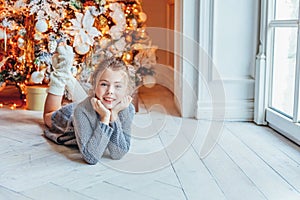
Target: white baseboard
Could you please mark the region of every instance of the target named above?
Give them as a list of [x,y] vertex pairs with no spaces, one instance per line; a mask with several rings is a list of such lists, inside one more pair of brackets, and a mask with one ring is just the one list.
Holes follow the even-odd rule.
[[254,107],[254,101],[252,100],[241,100],[237,101],[233,101],[227,102],[226,102],[225,106],[223,102],[216,103],[215,106],[212,106],[211,102],[202,102],[198,103],[198,106],[196,110],[196,119],[210,120],[214,120],[235,121],[253,121]]

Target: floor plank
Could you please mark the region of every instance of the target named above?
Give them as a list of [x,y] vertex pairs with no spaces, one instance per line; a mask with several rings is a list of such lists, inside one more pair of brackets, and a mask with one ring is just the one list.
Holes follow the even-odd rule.
[[65,200],[67,197],[67,199],[78,200],[91,200],[96,199],[85,195],[69,189],[49,183],[48,183],[44,185],[41,185],[32,189],[21,192],[25,195],[33,199],[53,200]]
[[206,166],[224,193],[225,197],[228,199],[236,200],[241,199],[245,199],[253,200],[251,199],[261,200],[266,199],[256,186],[244,173],[237,164],[233,162],[227,154],[221,149],[219,145],[216,145],[212,152],[203,160]]
[[29,200],[31,199],[27,197],[22,194],[18,193],[14,191],[12,191],[0,186],[0,200]]
[[153,200],[154,198],[140,194],[137,193],[126,189],[123,187],[121,187],[107,183],[103,182],[102,183],[96,184],[92,186],[78,191],[81,193],[86,195],[87,196],[97,199],[107,199],[111,200],[128,199],[138,199],[149,200]]
[[229,130],[225,129],[224,133],[220,141],[220,145],[228,155],[243,172],[256,186],[262,193],[267,199],[284,199],[287,195],[291,199],[295,199],[299,198],[299,194],[280,176],[276,172],[273,168],[266,163],[263,159],[257,156],[256,152],[253,152],[253,150],[247,146],[230,132]]
[[[234,135],[239,131],[243,130],[243,134],[239,134],[238,137],[243,141],[245,145],[252,149],[252,151],[256,153],[259,158],[260,158],[269,166],[279,175],[280,175],[282,179],[290,185],[290,190],[296,190],[299,195],[300,188],[300,181],[299,183],[300,175],[300,165],[277,148],[279,147],[273,143],[266,143],[264,137],[258,132],[253,130],[257,129],[248,129],[253,126],[253,124],[247,123],[237,125],[229,124],[228,126],[230,130],[234,130]],[[300,200],[300,195],[299,198]]]
[[180,118],[173,101],[173,96],[171,92],[160,86],[155,86],[155,93],[152,89],[142,88],[140,95],[140,108],[135,117],[132,144],[129,154],[119,161],[115,161],[105,157],[96,165],[87,165],[82,159],[78,149],[54,144],[42,136],[44,127],[42,119],[42,112],[19,109],[0,108],[0,200],[15,199],[25,200],[56,199],[87,199],[139,199],[144,200],[163,199],[193,200],[206,199],[212,200],[235,199],[300,199],[299,193],[300,189],[300,147],[296,145],[269,128],[257,126],[253,123],[235,122],[226,122],[223,128],[218,131],[220,138],[211,138],[216,145],[206,157],[202,158],[200,153],[203,143],[207,138],[207,133],[210,128],[215,128],[215,123],[211,121]]
[[222,200],[226,198],[222,190],[218,185],[216,181],[209,171],[203,163],[199,158],[194,149],[190,148],[182,157],[173,164],[174,170],[180,182],[182,188],[185,193],[186,199],[196,200],[199,199]]

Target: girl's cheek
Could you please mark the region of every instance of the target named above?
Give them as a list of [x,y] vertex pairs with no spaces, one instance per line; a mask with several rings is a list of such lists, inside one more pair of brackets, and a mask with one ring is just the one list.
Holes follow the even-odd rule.
[[101,91],[97,91],[96,90],[95,95],[97,98],[97,99],[101,100],[101,99],[103,95],[102,95]]

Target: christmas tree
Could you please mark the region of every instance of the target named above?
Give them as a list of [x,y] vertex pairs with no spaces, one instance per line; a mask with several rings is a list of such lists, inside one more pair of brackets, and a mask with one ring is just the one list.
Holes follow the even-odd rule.
[[134,71],[135,77],[136,85],[141,85],[144,76],[154,75],[153,66],[156,62],[156,46],[153,46],[149,37],[146,32],[146,24],[147,15],[143,12],[140,0],[70,0],[66,1],[52,0],[0,0],[0,83],[9,81],[17,84],[22,92],[24,86],[30,84],[47,84],[49,81],[49,74],[52,70],[52,57],[59,42],[64,41],[73,47],[76,54],[72,72],[82,84],[84,86],[88,87],[90,74],[98,63],[107,57],[118,57],[122,59],[127,63],[128,67]]

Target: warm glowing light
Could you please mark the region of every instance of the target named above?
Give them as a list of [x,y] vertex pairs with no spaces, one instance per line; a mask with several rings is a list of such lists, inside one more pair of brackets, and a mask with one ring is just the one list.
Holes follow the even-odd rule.
[[[44,64],[50,59],[49,54],[39,54],[48,52],[50,47],[49,41],[54,38],[57,42],[66,37],[70,46],[77,38],[73,35],[70,28],[74,25],[70,20],[74,17],[74,13],[67,4],[63,4],[59,5],[50,1],[37,1],[40,6],[31,4],[32,8],[18,8],[12,5],[14,1],[10,0],[5,0],[8,4],[0,5],[1,8],[7,7],[0,14],[1,24],[4,17],[10,25],[10,28],[3,28],[1,34],[3,35],[5,43],[10,51],[5,55],[13,60],[8,62],[9,66],[12,71],[13,76],[22,77],[16,83],[20,90],[22,100],[22,104],[15,105],[12,101],[8,104],[4,102],[0,104],[0,107],[9,108],[13,110],[22,106],[26,101],[25,97],[27,84],[32,84],[30,80],[32,72],[44,69],[48,69],[48,64]],[[80,4],[82,14],[86,13],[92,4],[101,4],[101,15],[99,15],[99,10],[91,15],[93,24],[82,22],[82,24],[98,29],[101,33],[103,37],[107,37],[109,42],[104,45],[106,49],[101,49],[100,53],[112,51],[108,53],[116,54],[122,58],[127,64],[133,64],[136,53],[130,52],[136,50],[138,46],[141,48],[142,44],[138,44],[145,41],[139,39],[148,38],[144,29],[137,29],[145,24],[142,23],[146,17],[143,13],[140,3],[141,0],[130,0],[126,1],[116,0],[103,0],[89,1],[80,1],[85,3]],[[124,32],[125,42],[129,44],[119,49],[117,42],[114,47],[114,34],[117,35],[120,31]],[[74,66],[78,66],[83,63],[80,55],[76,55],[75,59]],[[48,9],[49,5],[54,13],[47,13],[44,16],[38,16],[42,13]],[[27,5],[30,1],[18,0],[21,5]],[[44,79],[44,83],[49,83],[50,79],[48,76]],[[17,16],[21,14],[25,20],[19,20]],[[78,67],[77,72],[81,72],[82,68]],[[111,30],[112,25],[118,29]],[[86,41],[79,41],[79,43],[85,44]],[[116,26],[121,22],[123,26]],[[133,43],[137,43],[134,46],[130,47]],[[88,56],[92,55],[95,52],[91,52]],[[52,19],[53,15],[58,18]],[[114,5],[111,3],[119,4],[121,5]],[[15,23],[15,21],[20,21],[20,23]],[[55,10],[59,11],[54,14]],[[39,12],[41,8],[43,12]],[[44,30],[48,32],[41,31]]]
[[3,106],[2,102],[1,104],[0,102],[0,108],[4,107]]
[[133,12],[134,14],[138,14],[139,12],[139,10],[138,9],[134,9]]

